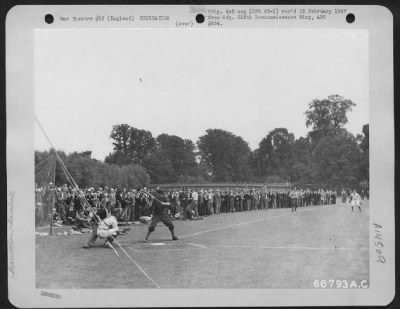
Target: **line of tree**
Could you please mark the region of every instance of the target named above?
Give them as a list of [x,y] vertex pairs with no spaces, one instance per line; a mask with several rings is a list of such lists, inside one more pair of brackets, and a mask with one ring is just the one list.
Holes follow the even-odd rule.
[[[91,158],[92,151],[74,152],[67,155],[62,151],[56,151],[66,166],[71,175],[81,188],[107,186],[105,185],[120,187],[136,188],[150,183],[150,178],[146,170],[142,166],[135,164],[128,164],[121,166],[113,164],[108,164],[98,160]],[[66,175],[61,167],[59,162],[56,162],[54,154],[54,148],[49,151],[35,151],[35,161],[37,168],[35,168],[35,182],[40,186],[45,186],[54,181],[57,185],[66,184],[70,184]],[[55,170],[55,178],[54,175],[54,168]]]
[[208,129],[196,142],[173,135],[164,134],[154,137],[151,132],[133,127],[127,124],[117,124],[113,126],[110,136],[113,146],[113,152],[106,157],[104,163],[76,153],[65,157],[70,164],[71,174],[75,173],[74,169],[92,171],[92,175],[88,176],[76,171],[76,175],[81,175],[79,179],[84,183],[126,183],[127,174],[136,174],[136,182],[149,183],[171,183],[240,182],[289,182],[300,185],[313,184],[324,184],[331,187],[360,187],[367,188],[369,184],[369,124],[363,125],[362,134],[354,136],[344,128],[348,121],[347,115],[357,104],[336,94],[322,100],[313,100],[305,113],[306,125],[310,130],[306,136],[297,138],[285,128],[276,128],[268,133],[260,142],[257,149],[252,151],[246,141],[241,137],[221,129]]

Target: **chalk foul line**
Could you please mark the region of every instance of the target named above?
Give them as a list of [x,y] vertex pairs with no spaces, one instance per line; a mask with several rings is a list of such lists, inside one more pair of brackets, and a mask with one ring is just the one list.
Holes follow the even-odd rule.
[[160,288],[160,287],[146,272],[139,264],[132,256],[128,254],[128,253],[122,246],[122,245],[118,243],[120,242],[116,242],[120,248],[124,253],[137,267],[152,283],[156,288]]
[[203,249],[207,248],[207,246],[199,244],[191,243],[187,243],[188,245],[199,248],[203,248]]
[[[197,232],[181,236],[179,237],[182,239],[195,236],[202,234],[220,230],[227,229],[239,226],[258,222],[267,221],[273,219],[292,215],[297,212],[291,212],[276,216],[265,217],[265,218],[247,221],[235,224],[233,224],[216,228]],[[311,208],[313,209],[308,209],[300,211],[298,212],[300,213],[313,210],[316,208]],[[328,206],[319,206],[318,209],[326,208]]]
[[315,247],[303,246],[305,247],[297,246],[292,246],[287,247],[277,246],[255,246],[235,245],[218,245],[212,247],[216,247],[232,248],[253,249],[268,249],[299,250],[328,250],[359,251],[369,251],[369,249],[367,248],[359,248],[339,247]]

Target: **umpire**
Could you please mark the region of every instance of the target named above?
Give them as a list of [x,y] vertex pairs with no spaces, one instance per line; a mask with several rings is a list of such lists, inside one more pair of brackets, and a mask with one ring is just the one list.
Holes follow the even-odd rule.
[[147,241],[150,234],[154,231],[157,224],[160,221],[169,228],[170,232],[171,232],[172,240],[178,240],[174,233],[174,226],[169,216],[166,212],[168,207],[170,207],[170,202],[168,202],[166,193],[162,189],[158,189],[152,198],[153,199],[152,204],[153,209],[152,212],[152,219],[146,236],[144,241]]

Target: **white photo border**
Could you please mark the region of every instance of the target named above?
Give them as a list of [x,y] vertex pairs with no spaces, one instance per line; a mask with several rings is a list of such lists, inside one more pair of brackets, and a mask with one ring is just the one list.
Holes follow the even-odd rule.
[[[342,17],[333,16],[328,20],[310,23],[297,20],[276,20],[231,22],[221,28],[265,27],[288,28],[304,28],[367,29],[369,34],[370,108],[370,287],[366,289],[222,289],[107,289],[61,289],[44,291],[35,287],[35,240],[34,207],[28,207],[34,202],[34,101],[34,85],[33,80],[35,31],[50,28],[44,22],[43,16],[50,12],[55,16],[76,14],[81,16],[103,14],[123,15],[131,9],[137,15],[170,15],[169,21],[139,25],[121,22],[117,28],[151,27],[174,28],[177,19],[194,20],[195,13],[211,7],[203,5],[195,6],[186,5],[176,6],[149,5],[131,6],[76,6],[50,6],[37,5],[31,6],[15,6],[8,12],[6,20],[6,82],[7,152],[8,269],[9,302],[18,307],[107,307],[111,305],[116,307],[215,306],[302,306],[384,305],[389,304],[395,295],[395,230],[394,207],[394,107],[393,50],[393,15],[385,6],[309,5],[277,5],[273,8],[344,8],[354,13],[358,21],[353,25],[346,23]],[[379,224],[382,228],[384,263],[378,262],[374,224]],[[75,23],[52,24],[50,29],[83,28],[100,28],[95,22]],[[263,7],[272,7],[267,5],[215,5],[212,9]],[[101,28],[116,28],[115,24],[102,24]],[[199,25],[194,22],[193,27],[206,28],[206,24]],[[51,298],[44,293],[53,293]],[[110,304],[110,291],[113,295]]]

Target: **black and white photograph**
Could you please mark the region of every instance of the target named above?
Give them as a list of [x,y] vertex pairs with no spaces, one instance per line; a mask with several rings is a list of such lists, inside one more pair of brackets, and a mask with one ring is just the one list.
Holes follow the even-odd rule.
[[[29,93],[31,152],[23,157],[29,160],[31,185],[24,188],[32,200],[18,211],[31,222],[32,255],[33,287],[43,299],[66,301],[62,291],[149,291],[148,299],[140,301],[141,306],[162,306],[172,303],[196,306],[187,302],[186,293],[212,290],[214,295],[237,291],[275,291],[286,289],[327,293],[351,291],[361,300],[342,299],[346,304],[362,303],[361,293],[367,293],[375,285],[373,267],[388,267],[389,251],[384,251],[390,228],[374,217],[373,212],[381,207],[386,214],[393,210],[393,204],[377,205],[379,175],[372,172],[378,156],[369,149],[378,145],[369,136],[379,140],[387,128],[374,122],[376,97],[371,75],[377,69],[372,63],[371,41],[376,35],[362,25],[363,17],[347,7],[255,6],[187,7],[183,9],[145,6],[139,10],[133,6],[125,10],[111,7],[76,9],[40,10],[42,27],[33,31],[30,52],[32,89]],[[389,110],[393,102],[382,93],[382,111]],[[175,294],[160,294],[156,291],[175,289]],[[13,206],[18,196],[9,193]],[[134,300],[126,300],[130,306],[139,306]]]

